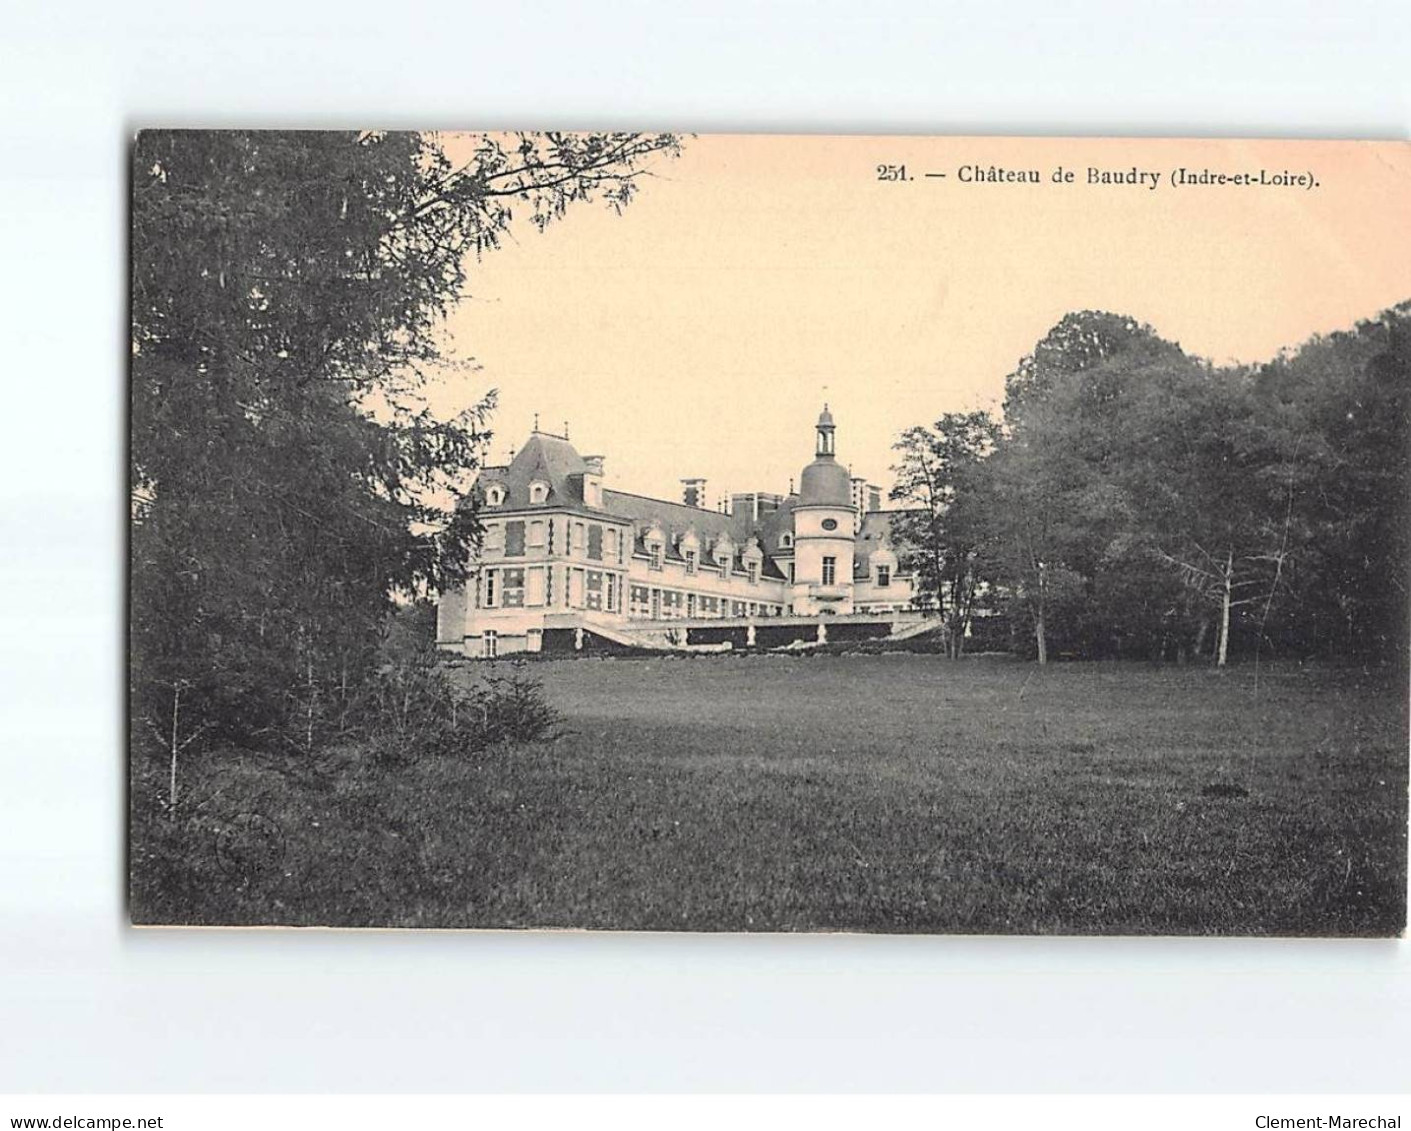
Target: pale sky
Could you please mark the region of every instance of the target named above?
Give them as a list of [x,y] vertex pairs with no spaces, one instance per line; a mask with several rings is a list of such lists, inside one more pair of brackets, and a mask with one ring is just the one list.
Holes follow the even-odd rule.
[[[875,482],[889,486],[890,444],[900,430],[952,410],[999,406],[1005,374],[1065,312],[1095,307],[1131,315],[1198,355],[1221,361],[1261,361],[1315,333],[1341,329],[1411,296],[1411,147],[1403,143],[1230,142],[704,136],[686,140],[680,159],[662,159],[620,217],[601,205],[579,205],[541,234],[520,223],[503,248],[472,264],[467,292],[447,327],[455,347],[481,364],[479,374],[438,391],[438,405],[469,403],[491,386],[499,390],[493,463],[523,442],[537,410],[546,431],[568,429],[581,453],[605,455],[608,486],[676,499],[681,477],[705,476],[711,503],[722,491],[784,490],[812,455],[812,425],[825,398],[837,419],[838,457]],[[1171,187],[1170,171],[1179,166],[1234,172],[1312,172],[1318,188]],[[1043,184],[958,182],[961,165],[1039,170]],[[1161,187],[1088,185],[1087,167],[1154,172]],[[878,182],[882,164],[906,164],[911,182]],[[1077,172],[1074,184],[1052,183],[1058,165]]]

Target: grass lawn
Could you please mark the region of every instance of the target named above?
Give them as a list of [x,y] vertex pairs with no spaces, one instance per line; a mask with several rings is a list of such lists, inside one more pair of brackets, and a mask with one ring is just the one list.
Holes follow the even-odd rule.
[[[1264,666],[1256,695],[1252,665],[1226,671],[1111,663],[1037,666],[1008,659],[899,655],[572,660],[533,664],[569,732],[550,744],[383,769],[355,750],[293,774],[279,764],[207,758],[191,770],[210,802],[165,844],[134,844],[134,919],[149,921],[321,923],[349,925],[961,932],[1388,935],[1405,924],[1407,764],[1405,690],[1393,679],[1344,668]],[[275,863],[262,871],[229,866],[243,845]],[[180,865],[147,882],[144,870],[177,852]]]

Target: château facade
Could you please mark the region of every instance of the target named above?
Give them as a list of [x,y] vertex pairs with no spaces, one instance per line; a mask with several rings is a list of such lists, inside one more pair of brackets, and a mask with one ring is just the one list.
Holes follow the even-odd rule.
[[802,471],[797,492],[736,494],[726,510],[706,507],[704,479],[683,479],[682,501],[667,501],[604,487],[604,458],[580,455],[566,437],[535,430],[507,466],[484,469],[472,493],[485,532],[465,587],[443,594],[438,611],[438,645],[467,655],[487,658],[544,648],[547,632],[582,648],[584,639],[626,647],[690,647],[693,640],[729,640],[720,629],[737,629],[733,638],[754,646],[759,626],[769,625],[772,639],[808,640],[826,640],[828,626],[866,623],[888,630],[914,620],[915,578],[901,568],[891,541],[891,514],[880,507],[880,492],[836,461],[834,419],[825,406],[816,426],[815,457]]

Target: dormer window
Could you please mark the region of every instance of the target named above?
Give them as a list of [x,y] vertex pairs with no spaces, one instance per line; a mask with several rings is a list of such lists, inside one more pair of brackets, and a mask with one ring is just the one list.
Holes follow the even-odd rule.
[[794,541],[793,534],[786,533],[781,536],[780,544],[781,548],[787,549],[793,547]]
[[650,569],[660,572],[663,568],[666,539],[666,533],[658,523],[653,523],[644,534],[643,541],[650,560]]
[[529,500],[531,504],[538,505],[542,505],[547,501],[549,489],[549,485],[545,481],[536,480],[530,484],[529,493]]
[[885,587],[889,587],[891,580],[891,568],[887,565],[878,565],[876,570],[877,578],[876,583],[878,588]]
[[503,504],[505,497],[505,488],[499,484],[494,484],[487,487],[485,494],[486,503],[488,506],[497,507]]
[[757,584],[759,579],[760,567],[758,562],[750,561],[747,565],[747,570],[748,582],[751,584]]

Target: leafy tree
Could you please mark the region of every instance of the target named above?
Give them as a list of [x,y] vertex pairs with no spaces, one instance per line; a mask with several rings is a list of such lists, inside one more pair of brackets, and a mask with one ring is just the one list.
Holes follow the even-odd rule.
[[[1143,592],[1125,576],[1134,558],[1130,544],[1130,508],[1115,470],[1120,464],[1120,450],[1135,372],[1146,368],[1185,362],[1180,349],[1132,319],[1104,312],[1087,311],[1066,315],[1019,364],[1006,381],[1005,435],[987,469],[988,503],[980,508],[990,531],[989,544],[995,571],[1011,597],[1011,611],[1033,631],[1039,661],[1046,662],[1056,627],[1064,647],[1090,653],[1103,651],[1116,626],[1103,598]],[[1116,566],[1123,583],[1105,588]]]
[[1006,378],[1005,421],[1011,429],[1020,425],[1028,405],[1043,402],[1064,378],[1098,368],[1118,357],[1141,361],[1181,354],[1179,346],[1161,339],[1152,328],[1129,317],[1108,312],[1088,310],[1066,314],[1018,364],[1014,372]]
[[917,426],[904,431],[893,447],[899,458],[892,470],[896,480],[889,497],[904,506],[891,527],[907,566],[919,576],[925,605],[934,605],[943,618],[948,650],[953,659],[963,654],[965,633],[984,579],[976,568],[983,531],[977,473],[999,438],[999,426],[986,412],[946,413],[931,428]]
[[1293,598],[1288,607],[1297,614],[1273,626],[1283,644],[1314,652],[1336,652],[1370,660],[1405,663],[1407,640],[1408,495],[1411,491],[1411,303],[1403,303],[1345,332],[1317,337],[1260,368],[1254,376],[1257,398],[1268,413],[1280,415],[1300,441],[1292,521],[1305,537],[1291,582]]
[[1260,410],[1246,370],[1191,366],[1166,385],[1149,381],[1130,433],[1133,450],[1124,477],[1150,548],[1202,607],[1184,610],[1198,625],[1192,649],[1200,653],[1214,612],[1214,655],[1217,666],[1226,665],[1234,617],[1260,625],[1277,599],[1287,595],[1288,571],[1304,538],[1292,506],[1300,484],[1299,437],[1279,415]]
[[1237,639],[1309,653],[1402,656],[1406,640],[1407,495],[1411,488],[1411,450],[1406,401],[1411,369],[1410,305],[1404,304],[1346,333],[1316,339],[1260,368],[1215,368],[1126,318],[1090,312],[1066,316],[1009,378],[1005,435],[980,477],[998,570],[1020,619],[1034,629],[1041,657],[1055,631],[1080,654],[1200,655],[1209,643],[1215,663],[1224,665]]
[[1059,452],[1043,444],[1044,429],[1037,425],[1006,437],[986,463],[982,483],[987,570],[1003,590],[1013,629],[1031,635],[1039,664],[1047,664],[1054,633],[1066,645],[1072,645],[1086,578],[1069,564],[1068,548],[1074,544],[1083,519],[1074,464],[1064,465]]
[[463,289],[469,257],[493,249],[519,214],[541,228],[576,202],[597,199],[621,209],[656,154],[674,154],[678,143],[670,134],[524,134],[482,138],[460,162],[436,136],[401,133],[143,132],[133,150],[131,431],[130,474],[133,501],[131,654],[134,715],[172,726],[174,689],[184,689],[172,743],[197,724],[245,740],[274,729],[306,747],[337,720],[372,664],[382,623],[394,597],[439,588],[459,578],[477,530],[473,511],[448,505],[476,465],[488,435],[489,398],[449,421],[432,415],[421,393],[429,377],[459,362],[442,348],[442,320]]

